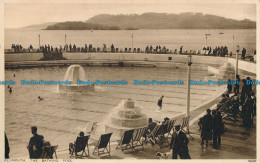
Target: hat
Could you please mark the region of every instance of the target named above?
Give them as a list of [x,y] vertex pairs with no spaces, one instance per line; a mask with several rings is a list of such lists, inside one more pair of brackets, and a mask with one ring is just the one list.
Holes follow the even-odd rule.
[[179,123],[177,123],[173,126],[176,127],[181,127],[181,124]]
[[176,125],[173,127],[177,128],[181,128],[181,125]]
[[169,120],[169,119],[170,118],[166,117],[165,116],[164,121]]

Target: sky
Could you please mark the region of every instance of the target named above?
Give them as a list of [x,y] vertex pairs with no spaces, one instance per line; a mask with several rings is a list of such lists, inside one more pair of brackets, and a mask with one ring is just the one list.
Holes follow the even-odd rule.
[[4,22],[5,28],[17,28],[36,24],[40,24],[48,22],[80,21],[85,21],[94,16],[100,14],[111,14],[115,15],[120,14],[141,14],[146,12],[167,13],[177,13],[175,14],[186,12],[197,12],[205,14],[211,14],[228,18],[239,20],[248,19],[256,21],[256,5],[254,4],[237,3],[233,4],[229,3],[220,3],[216,0],[215,3],[209,3],[205,1],[202,3],[197,2],[189,3],[176,3],[176,1],[171,2],[147,1],[136,1],[133,0],[129,1],[125,1],[124,3],[116,1],[118,3],[108,3],[108,1],[97,3],[86,3],[78,2],[76,3],[72,1],[64,3],[60,3],[47,1],[34,1],[30,3],[26,1],[22,3],[18,1],[19,2],[4,3]]

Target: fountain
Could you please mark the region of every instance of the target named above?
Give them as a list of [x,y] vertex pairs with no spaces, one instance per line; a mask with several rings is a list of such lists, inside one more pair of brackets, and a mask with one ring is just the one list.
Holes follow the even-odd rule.
[[59,85],[59,91],[62,92],[79,92],[94,91],[94,85],[78,85],[78,80],[86,81],[85,78],[85,74],[82,66],[78,65],[71,65],[67,70],[64,79],[64,81],[69,80],[67,81],[71,81],[72,84],[70,85]]
[[220,73],[216,74],[217,79],[222,80],[226,80],[230,79],[231,80],[235,80],[235,72],[234,67],[232,67],[231,63],[225,63],[224,65],[219,68],[219,72]]
[[147,126],[147,117],[146,115],[142,113],[142,107],[138,106],[137,107],[136,101],[135,101],[131,99],[126,99],[128,100],[123,100],[115,109],[115,110],[112,114],[108,124],[104,126],[106,127],[105,128],[106,132],[113,132],[113,135],[118,136],[120,137],[124,132],[126,130],[143,127]]

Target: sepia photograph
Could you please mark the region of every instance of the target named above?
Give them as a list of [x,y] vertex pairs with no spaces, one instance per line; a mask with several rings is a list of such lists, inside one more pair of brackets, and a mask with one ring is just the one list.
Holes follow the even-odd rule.
[[2,97],[1,106],[3,120],[2,131],[5,136],[3,161],[25,162],[33,160],[43,162],[48,160],[66,162],[106,159],[111,160],[117,159],[132,160],[185,159],[222,161],[227,160],[244,160],[248,162],[257,162],[257,88],[260,83],[257,73],[259,38],[259,0],[239,1],[207,1],[203,0],[187,1],[126,0],[92,1],[60,1],[6,0],[1,2],[3,14],[2,33],[0,47],[3,63],[0,84]]

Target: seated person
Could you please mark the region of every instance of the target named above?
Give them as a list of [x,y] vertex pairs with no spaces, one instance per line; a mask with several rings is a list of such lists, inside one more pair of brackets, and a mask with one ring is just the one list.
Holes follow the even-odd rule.
[[165,117],[163,122],[162,123],[163,127],[164,126],[163,130],[164,128],[164,132],[168,132],[167,131],[168,124],[170,119],[167,117]]
[[41,157],[43,145],[43,141],[44,137],[42,135],[38,135],[37,132],[37,128],[36,126],[32,126],[31,129],[31,131],[33,135],[30,139],[28,147],[27,147],[29,151],[30,158],[37,159],[39,159]]
[[[73,145],[73,143],[70,143],[69,146],[69,154],[73,155],[73,153],[75,150],[76,140]],[[79,134],[79,137],[83,137],[84,136],[84,132],[81,131]]]
[[146,130],[145,131],[143,136],[144,136],[146,142],[147,138],[147,135],[151,132],[152,132],[155,127],[157,124],[156,122],[153,122],[152,118],[149,118],[148,121],[148,125]]

